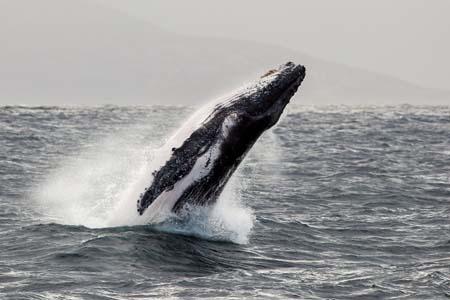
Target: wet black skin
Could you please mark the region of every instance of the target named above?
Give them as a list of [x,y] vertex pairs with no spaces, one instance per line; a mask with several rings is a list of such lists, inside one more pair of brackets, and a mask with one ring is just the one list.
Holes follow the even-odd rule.
[[[210,119],[190,135],[179,148],[173,150],[172,156],[163,167],[153,172],[154,179],[151,185],[144,193],[138,201],[137,206],[138,213],[142,215],[146,208],[164,191],[172,189],[174,185],[191,171],[197,159],[210,149],[216,142],[220,141],[219,157],[213,163],[212,169],[207,176],[191,184],[177,201],[172,210],[177,213],[188,203],[192,205],[206,205],[214,203],[219,196],[228,180],[244,158],[246,154],[264,131],[276,124],[289,100],[294,95],[304,78],[305,70],[304,66],[287,63],[277,70],[269,71],[268,75],[279,72],[275,79],[265,88],[261,88],[250,94],[244,94],[229,106],[217,105],[214,112],[214,117]],[[233,118],[233,124],[225,138],[223,137],[222,126],[226,118]]]

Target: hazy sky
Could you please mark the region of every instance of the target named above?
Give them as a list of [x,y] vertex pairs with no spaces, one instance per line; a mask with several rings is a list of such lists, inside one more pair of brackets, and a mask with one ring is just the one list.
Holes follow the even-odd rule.
[[444,0],[308,0],[283,0],[279,1],[253,0],[240,1],[236,0],[219,1],[201,0],[180,1],[170,0],[159,1],[137,0],[97,0],[105,5],[114,7],[137,17],[145,19],[159,26],[179,33],[195,35],[232,38],[267,42],[299,50],[317,57],[364,68],[395,76],[428,87],[450,89],[450,0]]

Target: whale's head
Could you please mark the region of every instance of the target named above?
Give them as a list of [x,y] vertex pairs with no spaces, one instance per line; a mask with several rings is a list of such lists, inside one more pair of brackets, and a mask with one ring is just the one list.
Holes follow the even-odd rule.
[[305,77],[305,67],[291,62],[289,62],[277,68],[267,72],[257,81],[248,85],[229,98],[230,99],[222,105],[218,105],[216,109],[224,111],[224,114],[228,114],[230,118],[236,118],[237,123],[240,119],[245,122],[253,121],[258,123],[261,130],[265,130],[273,125],[277,122],[285,107],[296,92]]
[[271,70],[259,78],[259,80],[248,85],[236,92],[226,101],[216,106],[214,115],[217,121],[222,123],[222,134],[225,141],[229,140],[230,144],[234,144],[234,148],[249,148],[260,135],[263,132],[277,123],[284,109],[301,84],[305,76],[305,67],[291,62],[288,62],[277,69]]

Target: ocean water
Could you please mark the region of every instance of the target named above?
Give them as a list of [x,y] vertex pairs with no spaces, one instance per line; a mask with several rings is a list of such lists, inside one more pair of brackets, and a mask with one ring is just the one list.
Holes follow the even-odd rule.
[[319,107],[298,106],[290,104],[281,122],[261,137],[236,173],[216,206],[192,211],[182,218],[174,218],[162,224],[132,226],[120,203],[137,200],[127,192],[133,183],[140,180],[155,157],[155,151],[194,110],[186,107],[0,107],[0,299],[262,299],[447,299],[450,292],[450,107],[420,107],[408,106],[374,107],[329,106]]

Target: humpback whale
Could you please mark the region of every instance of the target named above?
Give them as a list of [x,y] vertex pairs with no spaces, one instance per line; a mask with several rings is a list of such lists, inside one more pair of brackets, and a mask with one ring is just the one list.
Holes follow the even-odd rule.
[[212,204],[217,200],[228,180],[253,145],[263,132],[277,123],[285,107],[296,92],[305,76],[305,70],[304,66],[289,62],[276,69],[270,70],[255,82],[247,85],[214,105],[211,111],[201,123],[195,128],[188,128],[189,133],[179,146],[170,149],[170,158],[158,169],[153,172],[151,182],[137,201],[137,211],[140,215],[147,214],[156,214],[162,211],[178,213],[187,204],[198,206],[203,206]]

